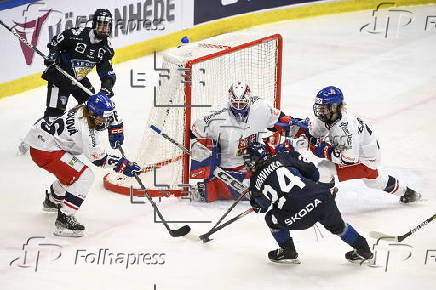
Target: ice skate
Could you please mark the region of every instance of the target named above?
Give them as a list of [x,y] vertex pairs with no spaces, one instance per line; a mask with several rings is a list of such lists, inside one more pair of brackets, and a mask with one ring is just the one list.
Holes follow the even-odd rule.
[[279,248],[268,253],[268,257],[271,261],[276,263],[293,264],[301,264],[301,262],[298,258],[298,253],[295,252],[288,249]]
[[360,251],[355,249],[351,251],[346,253],[345,256],[345,257],[349,262],[357,264],[369,264],[373,263],[373,257],[374,257],[373,253],[369,252],[365,252],[361,250]]
[[55,223],[56,229],[53,234],[57,236],[72,237],[79,237],[83,236],[83,232],[85,228],[85,227],[78,222],[73,215],[69,216],[63,213],[62,213],[59,208],[58,213],[58,215]]
[[46,189],[45,196],[45,200],[43,202],[43,211],[48,212],[57,212],[59,207],[59,205],[51,201],[50,200],[49,196],[51,195],[49,193]]

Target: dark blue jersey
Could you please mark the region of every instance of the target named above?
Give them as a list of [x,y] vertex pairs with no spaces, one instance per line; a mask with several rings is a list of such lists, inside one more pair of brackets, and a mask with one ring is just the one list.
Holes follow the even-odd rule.
[[[51,42],[47,45],[50,51],[50,55],[54,55],[58,59],[60,67],[81,82],[95,66],[102,83],[102,87],[112,87],[115,81],[116,77],[112,67],[112,59],[114,55],[114,51],[108,39],[104,39],[98,42],[91,43],[91,38],[94,38],[92,28],[87,27],[83,28],[74,28],[66,30],[53,38]],[[42,77],[50,82],[55,82],[58,74],[53,67],[49,67]]]
[[291,152],[283,152],[273,157],[267,162],[261,165],[252,176],[250,180],[250,188],[252,196],[261,207],[268,205],[266,202],[275,204],[280,208],[290,199],[305,201],[306,200],[312,200],[319,195],[325,196],[327,192],[326,187],[316,184],[319,176],[317,168],[313,164],[301,160],[299,153],[293,151]]

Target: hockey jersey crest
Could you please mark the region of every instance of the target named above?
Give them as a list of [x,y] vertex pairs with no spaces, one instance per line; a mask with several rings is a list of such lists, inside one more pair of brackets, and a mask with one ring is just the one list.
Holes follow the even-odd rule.
[[246,122],[238,122],[232,114],[227,108],[222,108],[211,112],[207,115],[195,121],[192,127],[192,133],[198,138],[210,138],[218,142],[221,149],[221,162],[220,166],[224,168],[234,168],[244,165],[243,159],[241,155],[245,148],[252,142],[258,141],[260,132],[266,132],[266,128],[272,128],[277,121],[280,113],[264,100],[256,97],[250,107],[250,111]]
[[91,70],[92,70],[96,63],[87,60],[73,59],[71,61],[71,65],[75,75],[76,79],[80,81],[81,80],[86,77]]
[[376,169],[378,165],[380,157],[379,145],[376,136],[370,128],[369,125],[360,118],[349,112],[344,111],[340,120],[339,120],[330,126],[326,126],[325,123],[315,118],[309,125],[310,134],[317,138],[322,138],[334,146],[334,149],[332,153],[332,162],[342,166],[358,163],[362,163],[370,168]]

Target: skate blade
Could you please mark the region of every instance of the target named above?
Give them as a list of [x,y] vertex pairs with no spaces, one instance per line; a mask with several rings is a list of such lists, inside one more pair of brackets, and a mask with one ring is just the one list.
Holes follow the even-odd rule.
[[54,232],[52,233],[56,236],[67,237],[81,237],[84,235],[84,231],[82,230],[71,230],[60,228],[56,228]]
[[44,207],[41,209],[45,212],[49,213],[53,213],[57,212],[56,213],[58,212],[58,208],[48,208]]
[[271,261],[278,264],[301,264],[301,261],[298,259],[284,259],[282,260],[269,260]]
[[375,262],[374,259],[368,259],[364,260],[360,259],[356,260],[351,260],[347,259],[347,261],[353,264],[364,265],[371,266],[375,266]]

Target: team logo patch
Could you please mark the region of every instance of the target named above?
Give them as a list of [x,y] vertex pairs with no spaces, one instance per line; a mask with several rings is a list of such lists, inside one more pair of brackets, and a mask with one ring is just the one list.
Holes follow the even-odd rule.
[[72,67],[75,74],[76,79],[80,81],[81,80],[86,77],[88,73],[92,70],[95,65],[95,62],[93,62],[86,60],[80,60],[74,59],[72,60],[71,61]]
[[73,156],[69,154],[65,154],[61,157],[60,161],[64,162],[65,163],[76,171],[79,172],[80,172],[85,165],[75,156]]
[[257,136],[256,134],[252,134],[247,137],[243,138],[240,138],[238,142],[238,147],[236,155],[239,156],[240,156],[244,155],[245,151],[245,150],[248,146],[248,145],[257,141]]

